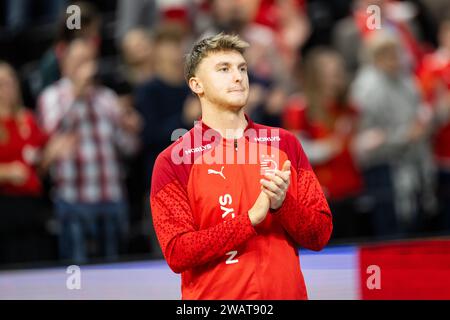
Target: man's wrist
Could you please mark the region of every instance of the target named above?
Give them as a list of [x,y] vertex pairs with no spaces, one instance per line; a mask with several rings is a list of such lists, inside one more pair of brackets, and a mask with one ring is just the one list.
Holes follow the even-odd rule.
[[270,206],[270,212],[276,211],[280,210],[283,206],[284,203],[286,199],[286,195],[284,195],[283,199],[276,202],[277,206],[275,207]]
[[280,212],[283,206],[284,202],[284,199],[283,201],[278,207],[274,208],[270,207],[269,209],[269,213],[277,215],[275,214],[278,214]]
[[258,220],[255,216],[255,214],[253,210],[254,209],[250,209],[248,212],[248,216],[252,226],[254,227],[255,226],[260,223],[259,222]]
[[269,211],[270,213],[276,215],[277,213],[278,215],[281,209],[283,207],[281,206],[276,209],[270,208]]

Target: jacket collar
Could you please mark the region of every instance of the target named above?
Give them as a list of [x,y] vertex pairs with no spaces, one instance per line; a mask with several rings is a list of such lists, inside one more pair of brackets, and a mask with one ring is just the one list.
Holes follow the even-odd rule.
[[[216,129],[210,127],[202,121],[202,117],[201,116],[195,126],[198,128],[201,128],[202,133],[203,133],[208,130],[213,130],[217,132],[220,136],[220,133],[215,130]],[[247,125],[245,129],[244,128],[244,132],[248,130],[249,129],[254,128],[254,123],[247,114],[244,114],[245,118],[247,121]]]

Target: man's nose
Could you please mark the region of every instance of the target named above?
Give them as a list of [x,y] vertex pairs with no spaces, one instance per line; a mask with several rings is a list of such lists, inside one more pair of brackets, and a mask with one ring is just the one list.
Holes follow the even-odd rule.
[[233,75],[234,81],[239,83],[240,82],[242,81],[243,77],[243,76],[240,70],[239,69],[239,68],[235,69],[234,70]]

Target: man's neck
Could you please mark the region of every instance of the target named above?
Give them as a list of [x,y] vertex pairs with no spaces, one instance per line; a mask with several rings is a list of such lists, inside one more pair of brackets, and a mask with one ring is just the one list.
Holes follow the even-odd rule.
[[216,107],[212,106],[207,106],[202,108],[202,122],[204,123],[209,127],[219,132],[221,136],[228,139],[239,138],[243,135],[243,132],[247,126],[248,123],[245,117],[243,108],[236,111],[224,109],[220,109]]

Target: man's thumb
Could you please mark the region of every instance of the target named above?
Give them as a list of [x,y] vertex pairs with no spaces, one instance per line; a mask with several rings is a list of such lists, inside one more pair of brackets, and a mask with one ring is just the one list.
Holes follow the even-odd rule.
[[290,171],[290,168],[291,164],[290,160],[286,160],[283,165],[282,170],[283,171]]

